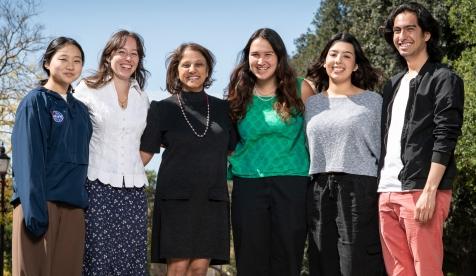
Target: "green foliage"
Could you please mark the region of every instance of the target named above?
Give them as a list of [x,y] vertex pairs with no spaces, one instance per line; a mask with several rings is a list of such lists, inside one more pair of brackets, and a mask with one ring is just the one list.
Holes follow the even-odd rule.
[[[474,128],[476,121],[476,92],[473,80],[472,90],[466,86],[465,108],[463,134],[459,141],[456,156],[459,174],[454,184],[453,191],[453,200],[451,210],[451,214],[448,219],[445,226],[445,270],[457,272],[458,275],[475,275],[467,271],[476,272],[476,199],[476,147],[474,143],[476,136],[476,132]],[[473,51],[473,59],[476,59],[476,51]]]
[[321,2],[319,10],[315,15],[313,22],[311,23],[312,27],[304,34],[299,37],[295,42],[296,46],[296,54],[292,60],[299,76],[305,76],[307,68],[318,56],[321,50],[325,45],[329,37],[338,32],[348,30],[349,26],[349,23],[346,16],[347,8],[343,0],[328,0]]
[[4,251],[4,275],[10,275],[11,270],[12,250],[12,246],[11,242],[12,236],[12,226],[13,210],[13,206],[9,202],[11,198],[13,193],[12,184],[12,178],[6,176],[6,183],[4,192],[5,192],[4,196],[5,200],[4,204],[5,212],[2,217],[1,221],[4,225],[4,238],[3,236],[5,242],[3,247]]
[[[387,77],[393,75],[401,69],[397,63],[392,49],[385,41],[380,30],[391,10],[399,4],[406,1],[398,0],[322,0],[320,8],[311,24],[312,28],[295,41],[296,45],[296,53],[292,60],[297,71],[300,75],[304,75],[311,62],[317,58],[322,50],[325,44],[333,34],[343,31],[348,31],[357,37],[373,66],[382,69]],[[448,4],[438,0],[431,0],[427,1],[418,1],[427,7],[441,24],[442,28],[442,46],[444,53],[449,55],[452,58],[459,55],[464,47],[457,42],[454,34],[448,24]]]
[[459,37],[461,41],[474,46],[476,43],[476,17],[474,16],[476,11],[476,2],[473,0],[447,0],[448,4],[452,6],[449,12],[449,20],[450,24],[454,31]]
[[446,253],[445,266],[448,270],[453,271],[459,275],[474,275],[476,271],[476,160],[476,131],[474,127],[476,123],[476,39],[474,35],[476,28],[476,21],[473,16],[476,12],[476,4],[470,0],[450,0],[446,2],[450,5],[449,16],[450,26],[459,37],[459,43],[467,47],[453,64],[455,69],[463,79],[465,83],[465,102],[463,134],[459,142],[456,154],[458,164],[459,174],[453,190],[453,201],[451,214],[445,226],[445,249]]
[[373,66],[382,69],[388,76],[392,75],[398,71],[398,69],[394,53],[393,54],[392,49],[384,40],[380,29],[384,24],[386,18],[393,7],[388,1],[374,0],[350,0],[346,1],[349,6],[349,11],[347,15],[349,18],[353,18],[349,32],[356,36],[370,61]]

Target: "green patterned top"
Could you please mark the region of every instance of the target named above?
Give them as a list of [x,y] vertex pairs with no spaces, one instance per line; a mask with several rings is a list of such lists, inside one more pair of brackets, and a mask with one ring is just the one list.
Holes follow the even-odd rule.
[[[309,166],[309,155],[305,142],[304,123],[303,116],[299,115],[291,118],[288,122],[284,122],[273,108],[275,101],[275,97],[258,97],[254,95],[251,102],[248,106],[246,116],[238,122],[238,131],[241,138],[229,160],[231,167],[231,171],[232,175],[245,178],[256,178],[274,176],[308,176]],[[301,87],[302,79],[297,79],[297,90],[299,96],[301,93]]]

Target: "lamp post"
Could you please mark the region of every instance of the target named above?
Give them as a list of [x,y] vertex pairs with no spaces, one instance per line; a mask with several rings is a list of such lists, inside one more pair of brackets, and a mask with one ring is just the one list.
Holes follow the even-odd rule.
[[1,214],[0,235],[0,270],[3,276],[4,260],[4,231],[5,211],[5,204],[4,200],[6,183],[5,178],[8,171],[10,161],[10,157],[5,153],[5,147],[2,141],[0,148],[0,172],[1,182],[0,209]]

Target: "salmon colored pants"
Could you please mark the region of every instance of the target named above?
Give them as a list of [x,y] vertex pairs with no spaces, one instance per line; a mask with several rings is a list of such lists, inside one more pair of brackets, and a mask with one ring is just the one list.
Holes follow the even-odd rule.
[[402,192],[385,192],[380,194],[379,203],[380,234],[384,259],[386,270],[389,276],[434,276],[443,275],[442,269],[443,257],[443,224],[448,215],[452,194],[451,190],[443,190],[437,191],[434,214],[430,221],[423,223],[418,222],[413,218],[416,203],[423,191],[419,190],[418,191]]
[[84,250],[85,229],[84,214],[84,210],[79,208],[72,207],[64,204],[48,202],[48,228],[46,233],[42,237],[36,238],[29,233],[25,226],[21,204],[15,207],[13,213],[12,254],[12,276],[81,276]]

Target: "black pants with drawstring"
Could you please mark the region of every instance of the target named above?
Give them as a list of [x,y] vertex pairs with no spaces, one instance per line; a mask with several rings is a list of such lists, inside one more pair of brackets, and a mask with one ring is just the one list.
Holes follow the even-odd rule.
[[376,177],[339,173],[324,173],[313,175],[308,195],[309,251],[310,276],[333,276],[337,275],[352,276],[360,276],[385,275],[379,235],[378,212],[378,196],[377,189],[378,185]]

